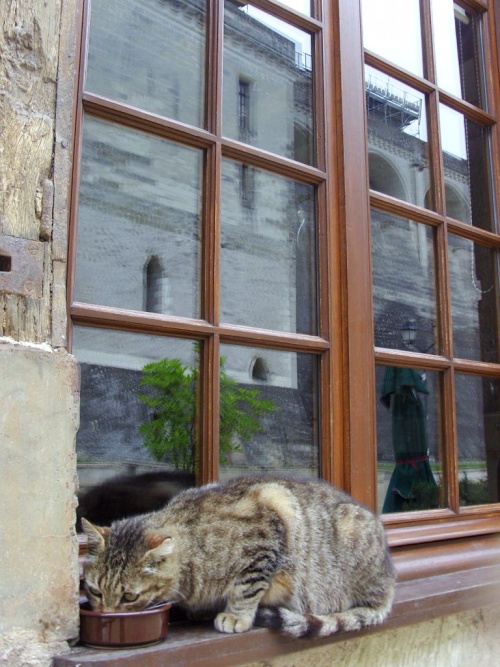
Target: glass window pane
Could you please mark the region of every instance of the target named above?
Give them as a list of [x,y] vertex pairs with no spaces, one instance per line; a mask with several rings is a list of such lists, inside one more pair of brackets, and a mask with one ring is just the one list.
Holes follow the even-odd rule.
[[[224,364],[221,374],[221,478],[226,478],[253,472],[267,472],[284,473],[299,476],[317,476],[319,472],[319,448],[318,359],[315,355],[229,345],[221,345],[221,353]],[[243,413],[239,420],[242,427],[239,432],[232,427],[235,421],[230,413],[236,411],[231,396],[235,391],[242,392],[239,404]]]
[[281,3],[294,10],[310,16],[311,14],[311,7],[312,3],[311,0],[281,0]]
[[368,143],[370,188],[420,206],[430,207],[432,202],[429,192],[430,182],[425,95],[371,67],[367,66],[365,70],[365,85],[368,125]]
[[315,188],[311,186],[225,159],[223,163],[221,202],[221,320],[230,323],[298,333],[317,334],[316,251]]
[[75,300],[99,305],[191,317],[199,317],[200,235],[202,153],[141,132],[87,117],[85,121],[81,170],[75,288]]
[[197,447],[195,440],[195,429],[198,362],[195,342],[178,339],[76,326],[73,331],[73,352],[81,366],[81,403],[80,426],[77,436],[77,451],[80,505],[78,515],[108,526],[111,520],[159,508],[174,494],[182,488],[193,486]]
[[500,498],[500,382],[498,378],[474,376],[456,373],[455,378],[459,469],[460,505],[476,505],[499,502]]
[[445,490],[441,460],[441,440],[440,377],[437,372],[406,368],[376,366],[377,406],[378,497],[379,511],[385,513],[432,509],[445,506]]
[[409,349],[433,354],[439,352],[439,345],[437,329],[434,240],[434,228],[372,209],[372,250],[375,333],[375,346],[397,349]]
[[432,0],[432,14],[437,75],[437,82],[440,87],[455,95],[477,106],[485,106],[482,73],[483,64],[480,28],[480,17],[470,12],[452,0]]
[[448,245],[449,251],[450,285],[452,312],[454,356],[476,360],[498,363],[499,359],[498,350],[498,259],[496,251],[455,235],[450,235]]
[[488,230],[493,232],[493,224],[489,148],[489,129],[467,119],[462,114],[443,105],[440,105],[440,125],[445,174],[446,202],[447,215],[469,224]]
[[420,0],[362,0],[363,43],[365,48],[409,71],[423,77],[422,54],[422,44],[420,18]]
[[107,0],[92,3],[86,86],[86,90],[120,102],[197,126],[203,125],[203,118],[205,42],[205,0],[178,0],[174,2],[159,2],[155,0]]
[[223,132],[226,136],[311,165],[314,161],[312,90],[312,40],[309,34],[249,5],[242,6],[226,0],[225,9],[223,103]]

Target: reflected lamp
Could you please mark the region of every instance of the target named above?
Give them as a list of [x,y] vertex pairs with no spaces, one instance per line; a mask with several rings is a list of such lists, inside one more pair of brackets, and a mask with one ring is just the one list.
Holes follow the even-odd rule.
[[403,340],[405,344],[410,344],[414,342],[416,337],[416,323],[415,319],[408,319],[401,328],[401,333]]

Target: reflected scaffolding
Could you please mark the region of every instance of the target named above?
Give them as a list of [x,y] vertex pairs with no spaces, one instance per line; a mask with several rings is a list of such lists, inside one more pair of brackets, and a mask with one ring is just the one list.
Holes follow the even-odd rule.
[[365,86],[368,128],[369,174],[370,188],[405,201],[421,206],[428,207],[432,202],[429,192],[430,182],[427,122],[425,95],[405,84],[369,66],[365,66]]

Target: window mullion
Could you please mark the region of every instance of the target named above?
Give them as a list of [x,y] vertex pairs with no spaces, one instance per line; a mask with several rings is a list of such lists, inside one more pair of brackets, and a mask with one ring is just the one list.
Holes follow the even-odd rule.
[[205,88],[206,94],[206,106],[205,110],[206,126],[209,131],[220,137],[221,133],[222,119],[220,110],[222,103],[222,63],[223,41],[223,23],[224,19],[223,14],[223,0],[207,0],[208,11],[207,32],[206,84]]
[[345,205],[343,211],[345,228],[346,268],[346,287],[349,298],[349,309],[346,316],[347,356],[348,379],[343,388],[349,393],[347,449],[350,453],[350,468],[348,472],[347,488],[359,500],[375,509],[376,503],[376,452],[374,359],[373,336],[369,333],[372,328],[373,316],[367,160],[366,133],[366,122],[364,106],[364,74],[360,8],[349,0],[340,0],[338,6],[338,25],[343,45],[340,55],[342,78],[341,98],[344,106],[342,133],[344,165]]
[[218,334],[214,334],[204,341],[201,348],[200,361],[201,380],[199,389],[198,410],[198,419],[199,431],[197,440],[198,460],[197,480],[199,484],[205,484],[219,479],[219,426],[220,410],[219,406],[220,390],[219,384],[220,368],[220,340]]
[[431,11],[431,0],[420,0],[420,6],[422,29],[423,52],[424,64],[424,71],[426,79],[434,83],[436,82],[435,62],[434,57]]

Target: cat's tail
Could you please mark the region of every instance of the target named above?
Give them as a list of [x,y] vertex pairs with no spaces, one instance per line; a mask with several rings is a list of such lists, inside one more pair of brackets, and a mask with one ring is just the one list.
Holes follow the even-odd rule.
[[345,611],[324,615],[308,613],[304,614],[282,607],[275,609],[259,609],[255,624],[280,630],[285,633],[297,637],[325,637],[341,631],[355,631],[367,626],[379,624],[386,619],[392,608],[393,595],[389,594],[382,605],[375,608],[365,607],[354,607]]

